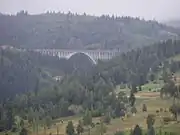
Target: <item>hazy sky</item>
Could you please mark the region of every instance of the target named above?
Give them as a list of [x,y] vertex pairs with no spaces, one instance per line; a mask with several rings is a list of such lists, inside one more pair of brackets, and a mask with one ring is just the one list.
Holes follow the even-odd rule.
[[7,13],[11,13],[13,14],[21,10],[26,10],[30,13],[33,14],[40,13],[44,12],[48,10],[62,11],[66,12],[70,11],[74,12],[81,13],[85,12],[92,15],[111,14],[119,15],[120,16],[124,15],[131,16],[137,16],[142,17],[146,19],[149,19],[164,20],[177,18],[180,19],[180,0],[0,0],[0,12]]

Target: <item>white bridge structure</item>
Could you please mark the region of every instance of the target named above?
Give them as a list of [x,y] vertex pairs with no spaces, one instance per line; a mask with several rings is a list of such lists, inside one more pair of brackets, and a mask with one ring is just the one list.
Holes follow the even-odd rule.
[[57,49],[36,49],[33,51],[41,53],[43,55],[56,56],[56,57],[68,59],[77,54],[83,54],[89,57],[93,62],[93,63],[97,64],[95,63],[99,60],[109,60],[116,56],[120,55],[120,51],[114,50],[73,50]]

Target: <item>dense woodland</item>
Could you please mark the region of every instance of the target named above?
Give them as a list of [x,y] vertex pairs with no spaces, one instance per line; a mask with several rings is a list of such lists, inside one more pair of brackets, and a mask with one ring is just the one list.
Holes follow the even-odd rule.
[[[52,89],[55,84],[57,83],[56,81],[52,79],[52,77],[57,76],[64,76],[72,74],[77,74],[78,72],[82,73],[86,71],[87,72],[91,70],[94,65],[92,65],[87,57],[82,57],[81,55],[74,58],[72,58],[68,60],[64,59],[60,59],[57,57],[43,56],[40,54],[32,51],[20,52],[19,50],[13,49],[2,49],[1,47],[0,52],[0,60],[1,58],[0,71],[1,78],[0,85],[0,89],[4,91],[0,96],[1,98],[6,97],[10,97],[17,93],[26,92],[31,91],[37,89]],[[77,62],[84,62],[84,67],[82,66],[77,66],[82,64]]]
[[0,45],[12,45],[16,47],[29,48],[57,48],[80,49],[119,49],[123,52],[139,47],[152,44],[161,40],[170,39],[178,39],[180,35],[179,30],[169,26],[166,26],[155,21],[148,21],[142,20],[138,18],[124,17],[120,17],[104,15],[100,17],[89,16],[85,14],[81,15],[74,14],[69,12],[68,14],[60,13],[48,12],[44,14],[34,15],[29,15],[26,11],[22,11],[14,15],[0,15]]
[[[123,53],[122,55],[111,60],[107,62],[99,61],[98,65],[93,65],[86,57],[78,56],[74,58],[68,60],[64,59],[60,59],[60,61],[58,57],[43,56],[38,53],[30,51],[24,52],[20,52],[17,50],[8,50],[1,49],[1,77],[3,81],[1,81],[1,86],[2,90],[6,88],[5,95],[7,95],[22,92],[32,91],[37,88],[36,84],[48,89],[50,87],[52,88],[57,82],[52,81],[52,77],[56,75],[56,76],[61,75],[65,78],[63,81],[67,78],[74,78],[78,79],[83,86],[89,89],[92,89],[93,85],[99,81],[110,82],[114,86],[124,83],[125,84],[129,84],[129,86],[140,86],[148,82],[156,79],[156,73],[163,70],[163,73],[166,74],[166,72],[174,73],[178,71],[180,66],[180,63],[172,60],[170,61],[167,59],[174,56],[180,54],[180,41],[167,40],[166,41],[139,49],[133,50],[127,53]],[[79,68],[73,65],[79,65]],[[80,62],[84,61],[83,64]]]
[[174,61],[169,61],[168,58],[172,57],[180,53],[180,41],[166,40],[168,41],[158,43],[151,46],[143,47],[143,48],[130,51],[131,52],[124,53],[119,57],[117,57],[108,62],[101,62],[101,63],[97,65],[97,72],[100,72],[104,77],[111,78],[112,82],[114,82],[115,85],[123,83],[129,83],[132,85],[137,85],[135,86],[146,84],[149,79],[153,81],[155,78],[155,74],[159,72],[158,71],[162,70],[166,72],[168,68],[172,71],[169,72],[172,73],[176,72],[179,68],[179,63]]

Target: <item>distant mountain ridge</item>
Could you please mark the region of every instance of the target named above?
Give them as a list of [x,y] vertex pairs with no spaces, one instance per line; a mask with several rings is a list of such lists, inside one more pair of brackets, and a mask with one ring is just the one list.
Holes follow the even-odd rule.
[[176,19],[178,20],[173,20],[166,22],[166,24],[173,27],[180,28],[180,19]]
[[175,28],[164,25],[159,23],[155,21],[150,21],[140,20],[139,18],[106,16],[104,15],[100,17],[89,16],[85,14],[83,15],[79,15],[70,13],[66,14],[60,13],[50,13],[35,15],[28,15],[28,12],[21,11],[16,16],[10,15],[0,15],[0,45],[11,45],[16,47],[27,48],[47,48],[70,49],[119,49],[122,51],[127,51],[131,49],[148,45],[160,41],[168,39],[178,39],[180,36],[180,29]]

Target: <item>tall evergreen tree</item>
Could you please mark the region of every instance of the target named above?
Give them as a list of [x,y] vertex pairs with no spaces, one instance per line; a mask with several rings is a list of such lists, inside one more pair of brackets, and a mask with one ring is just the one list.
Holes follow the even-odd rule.
[[74,126],[72,121],[69,121],[67,126],[66,129],[66,134],[69,135],[75,135],[75,133]]
[[83,124],[81,120],[80,119],[76,130],[78,135],[81,135],[84,131]]
[[130,105],[133,106],[134,106],[136,100],[135,96],[133,92],[131,92],[129,99]]
[[92,122],[92,116],[91,111],[90,111],[87,109],[83,117],[83,121],[84,125],[90,125]]
[[142,130],[139,125],[136,125],[133,131],[133,135],[142,135]]

